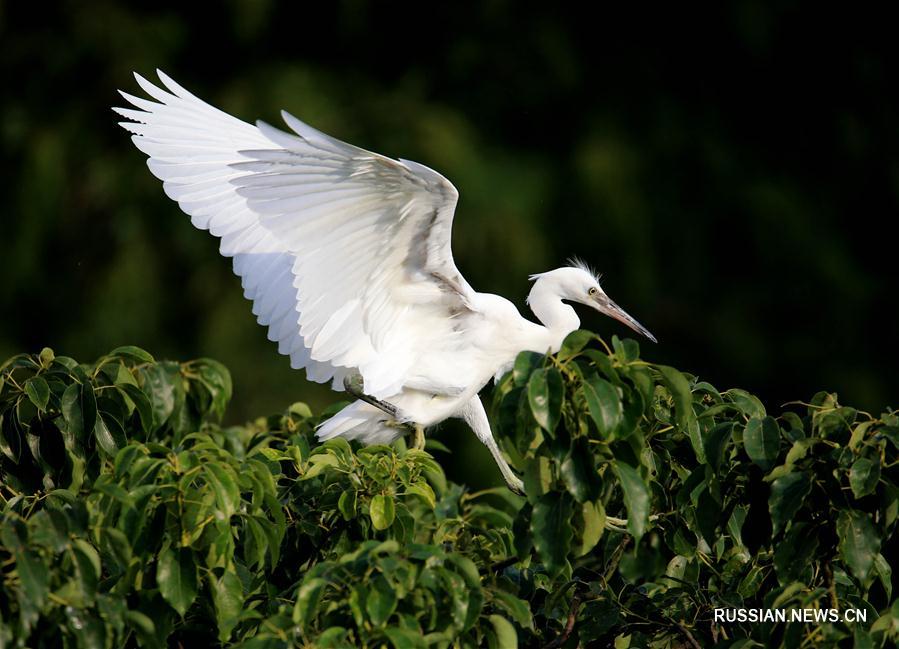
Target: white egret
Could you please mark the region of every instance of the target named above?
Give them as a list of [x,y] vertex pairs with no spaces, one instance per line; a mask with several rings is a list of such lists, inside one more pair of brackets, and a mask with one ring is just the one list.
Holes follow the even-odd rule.
[[134,108],[116,108],[136,147],[149,156],[148,167],[195,225],[220,238],[220,253],[231,259],[256,316],[294,368],[305,368],[308,378],[360,397],[319,427],[316,435],[323,440],[340,436],[367,444],[390,443],[413,426],[417,445],[423,445],[423,429],[451,417],[462,418],[489,449],[510,488],[521,493],[523,486],[500,453],[478,393],[492,378],[502,375],[522,350],[557,352],[565,336],[579,327],[579,318],[567,301],[587,305],[618,320],[654,341],[652,335],[605,294],[595,274],[578,264],[535,275],[527,302],[541,324],[524,319],[512,303],[500,296],[475,292],[457,269],[451,251],[451,226],[459,192],[444,176],[418,163],[388,158],[339,141],[282,112],[290,134],[262,122],[251,125],[206,104],[158,70],[163,89],[135,74],[138,83],[152,100],[121,93]]

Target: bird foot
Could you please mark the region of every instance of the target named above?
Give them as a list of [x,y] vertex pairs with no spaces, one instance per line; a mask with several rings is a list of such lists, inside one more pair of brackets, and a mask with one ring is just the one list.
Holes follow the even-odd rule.
[[424,450],[425,446],[425,442],[424,427],[420,424],[411,424],[413,429],[412,433],[412,442],[410,448],[418,450]]
[[347,392],[353,396],[381,410],[397,420],[399,411],[397,407],[389,403],[371,396],[364,393],[364,385],[363,380],[360,374],[357,373],[344,378],[344,387]]

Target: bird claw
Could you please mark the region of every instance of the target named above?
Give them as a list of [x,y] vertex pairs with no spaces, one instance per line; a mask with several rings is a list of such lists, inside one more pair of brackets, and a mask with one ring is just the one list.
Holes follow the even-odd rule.
[[390,416],[395,419],[400,419],[400,410],[394,405],[366,394],[364,392],[364,384],[362,376],[357,373],[345,377],[343,382],[346,392],[363,401],[379,409]]

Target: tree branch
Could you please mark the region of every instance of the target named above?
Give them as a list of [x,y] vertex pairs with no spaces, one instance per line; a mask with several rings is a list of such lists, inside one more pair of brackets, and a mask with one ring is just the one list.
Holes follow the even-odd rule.
[[576,592],[572,598],[570,609],[565,628],[559,636],[544,646],[544,649],[554,649],[563,645],[568,639],[573,631],[575,625],[576,619],[580,604],[580,595]]

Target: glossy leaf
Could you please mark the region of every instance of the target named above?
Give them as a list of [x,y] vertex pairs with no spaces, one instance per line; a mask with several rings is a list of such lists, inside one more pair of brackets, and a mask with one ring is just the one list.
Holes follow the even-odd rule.
[[566,487],[575,500],[580,503],[598,500],[602,484],[598,473],[594,458],[591,452],[586,438],[578,438],[573,442],[569,453],[561,465],[560,472]]
[[508,620],[501,616],[497,615],[490,615],[489,620],[493,627],[497,640],[498,647],[505,649],[517,649],[518,645],[518,638],[517,633],[514,627]]
[[561,411],[564,392],[564,388],[561,376],[556,368],[540,369],[533,372],[528,382],[527,389],[528,399],[534,419],[546,431],[552,433],[555,429],[561,417]]
[[642,537],[647,528],[651,499],[649,490],[637,470],[623,462],[615,461],[614,468],[623,492],[623,496],[628,516],[628,531],[638,540]]
[[297,592],[296,601],[293,610],[292,618],[294,622],[304,628],[309,626],[314,617],[324,590],[327,585],[327,581],[321,578],[313,578],[309,579],[305,579]]
[[743,433],[743,446],[750,459],[764,471],[770,470],[776,462],[779,453],[780,443],[780,430],[776,421],[771,417],[755,418],[748,420]]
[[46,411],[50,396],[50,389],[45,379],[40,376],[34,376],[25,381],[24,389],[30,401],[41,411]]
[[369,590],[365,605],[368,616],[374,626],[383,626],[388,620],[396,609],[397,603],[397,599],[396,592],[383,576],[378,576],[373,581]]
[[118,347],[109,352],[108,356],[117,356],[126,358],[144,363],[155,363],[154,357],[148,352],[136,346],[130,345]]
[[605,437],[612,437],[616,432],[617,428],[621,422],[623,410],[617,390],[611,383],[599,377],[594,377],[593,379],[583,384],[584,395],[592,418],[601,434]]
[[388,495],[377,495],[372,498],[370,505],[370,515],[374,528],[378,530],[384,530],[388,528],[393,524],[395,517],[395,505],[392,497]]
[[571,523],[572,507],[570,501],[565,495],[551,492],[541,496],[534,506],[531,522],[531,532],[533,536],[533,543],[538,555],[550,573],[558,573],[565,567],[570,549],[574,533]]
[[693,398],[689,382],[682,373],[673,368],[665,366],[656,366],[664,382],[671,394],[675,407],[676,420],[680,428],[687,434],[698,462],[705,463],[705,451],[698,424],[693,408]]
[[773,534],[776,535],[786,527],[802,507],[805,499],[811,491],[812,483],[809,475],[804,472],[794,472],[776,479],[771,486],[771,493],[769,499],[769,509],[773,527]]
[[849,481],[852,492],[855,498],[861,498],[874,492],[880,479],[881,469],[879,461],[874,460],[864,457],[855,460],[851,468],[849,474]]
[[880,549],[881,541],[876,529],[867,515],[861,512],[853,510],[842,510],[839,515],[836,528],[839,539],[839,546],[840,556],[853,575],[860,581],[865,584],[869,582],[874,564],[874,560]]
[[192,550],[188,548],[182,548],[168,547],[161,552],[159,556],[156,576],[160,591],[164,599],[183,617],[196,598],[198,590],[197,571]]
[[210,588],[214,604],[218,629],[218,637],[220,641],[225,642],[230,638],[232,631],[238,622],[243,609],[244,601],[243,586],[238,576],[234,572],[226,571],[221,578],[210,577]]

